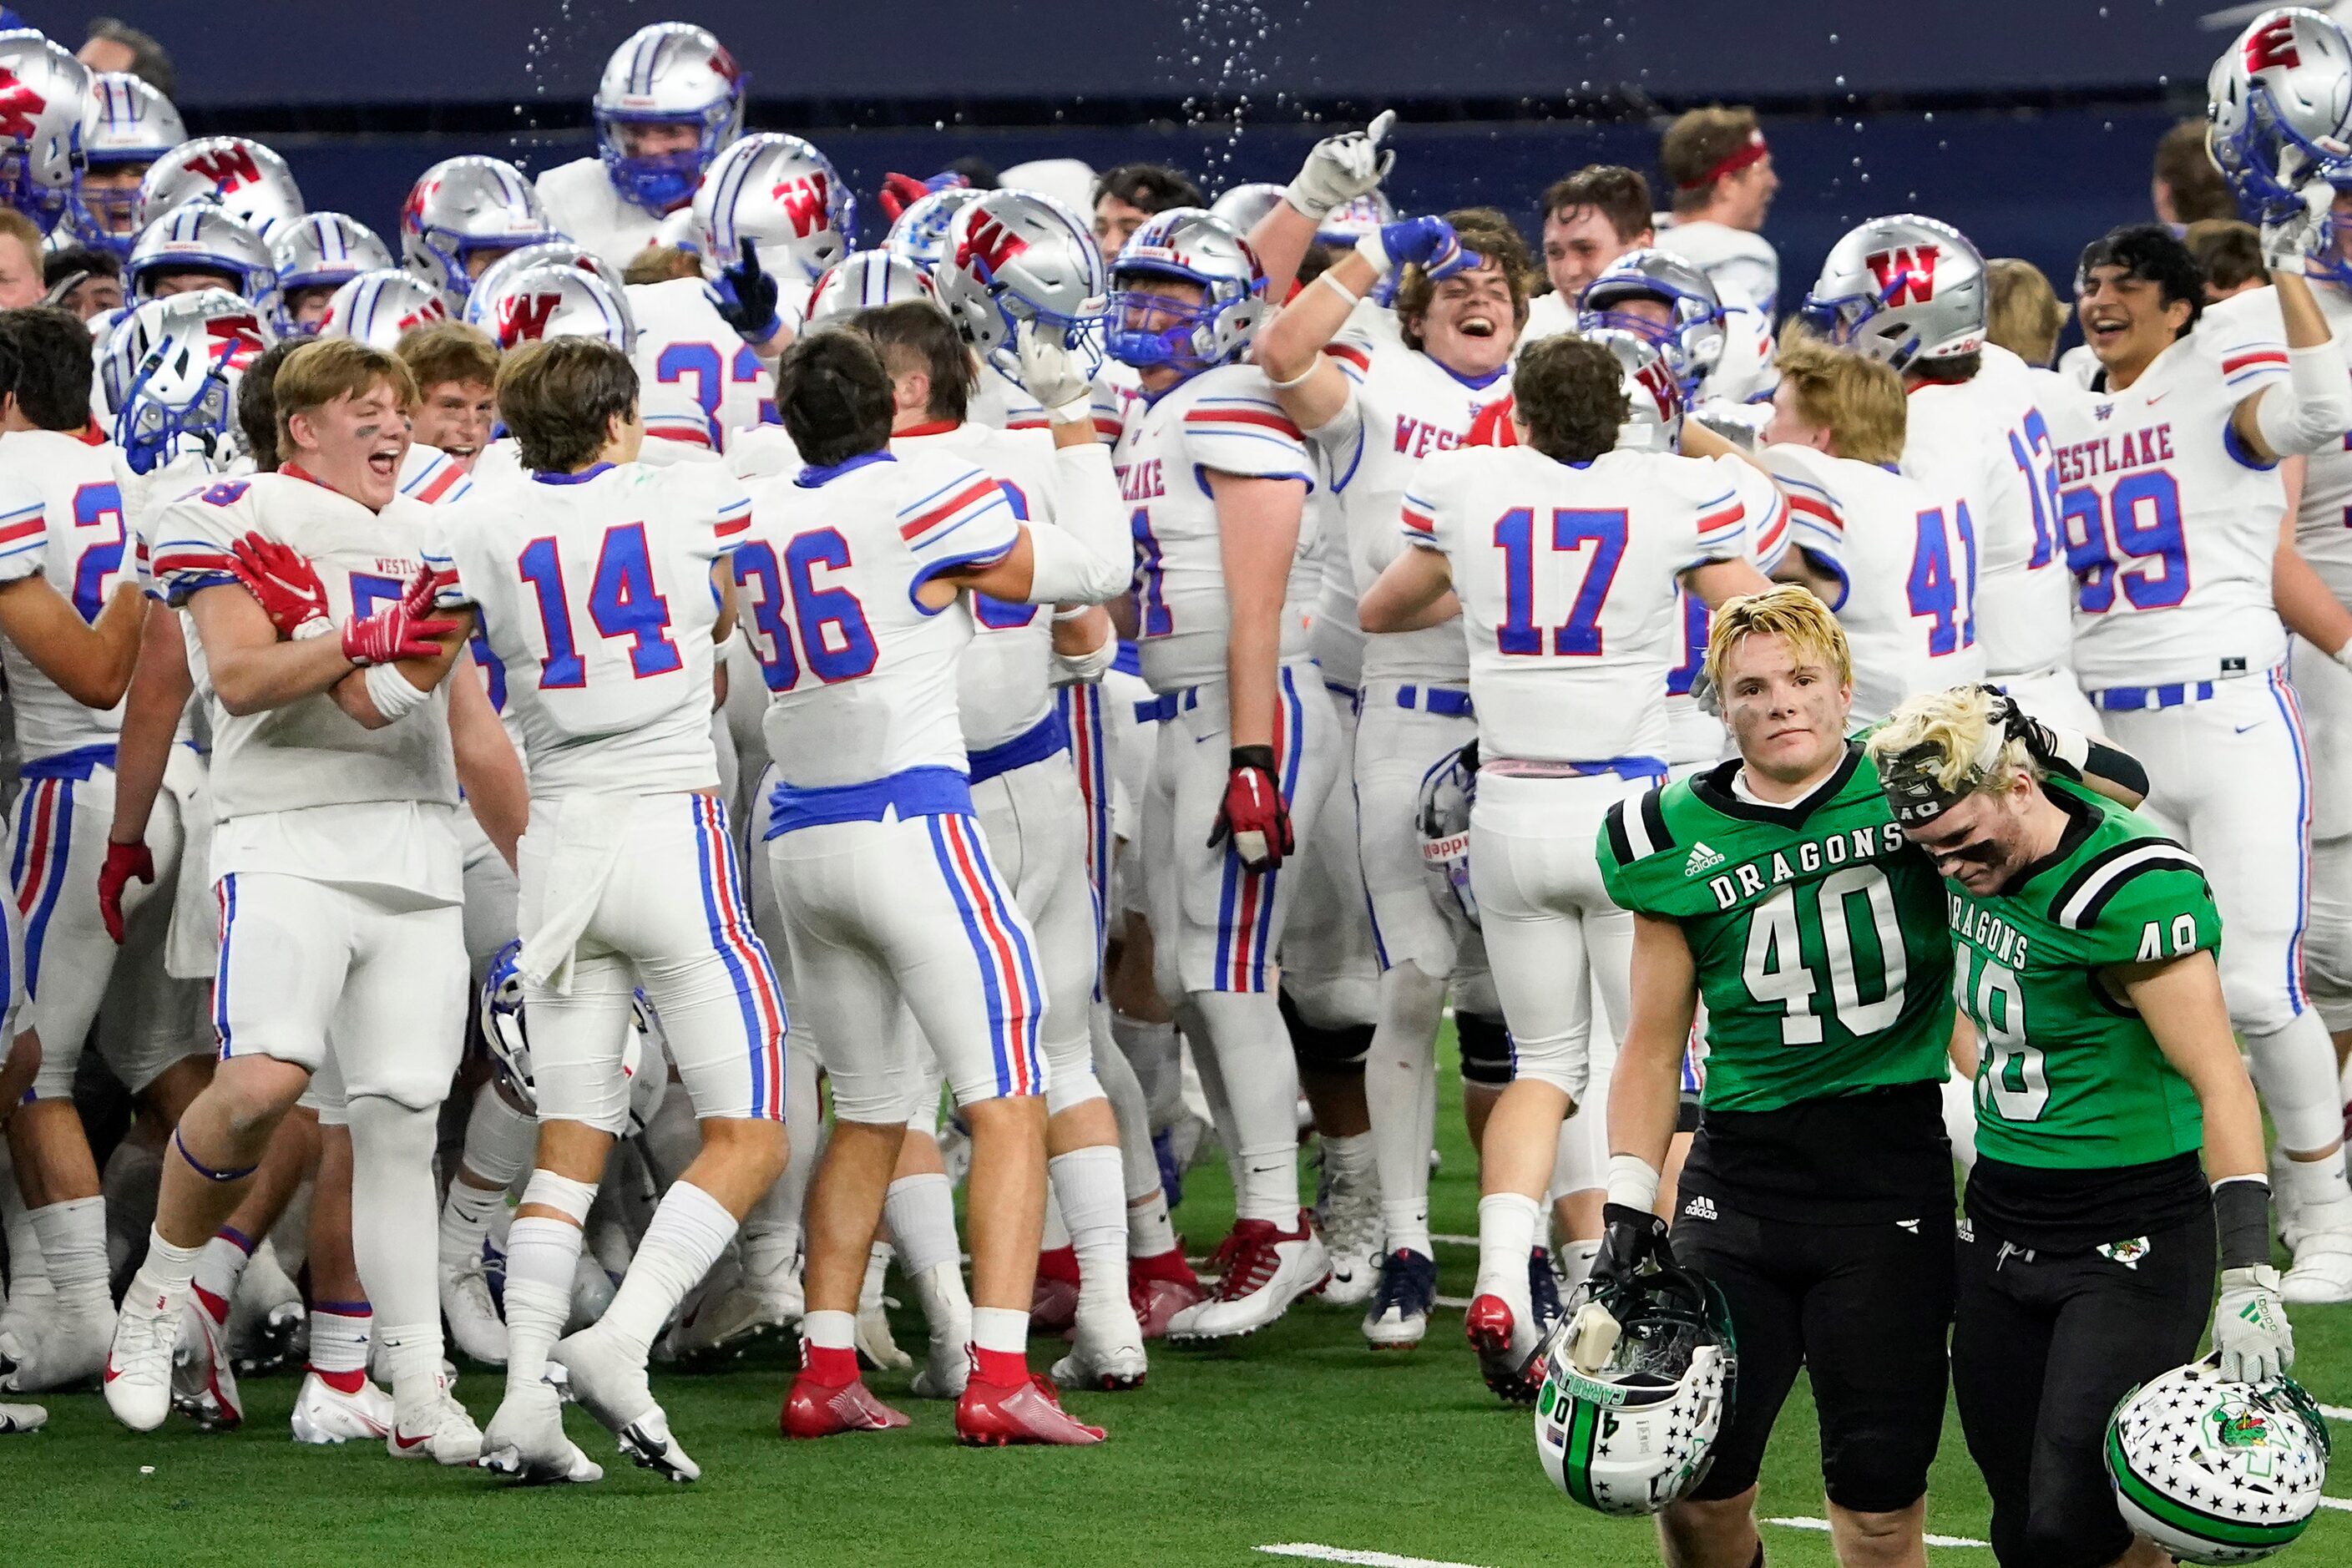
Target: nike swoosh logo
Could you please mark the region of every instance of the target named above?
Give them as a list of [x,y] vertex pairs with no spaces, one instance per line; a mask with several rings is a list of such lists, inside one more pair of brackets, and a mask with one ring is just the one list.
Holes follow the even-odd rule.
[[103,1371],[102,1381],[108,1384],[117,1380],[120,1375],[118,1369],[113,1364],[110,1356],[109,1360]]
[[394,1431],[392,1435],[393,1441],[403,1450],[411,1450],[429,1440],[430,1434],[411,1437]]
[[2148,396],[2146,400],[2147,405],[2152,405],[2161,401],[2169,395],[2169,389]]
[[2262,721],[2258,721],[2244,726],[2234,727],[2234,733],[2243,734],[2259,726]]

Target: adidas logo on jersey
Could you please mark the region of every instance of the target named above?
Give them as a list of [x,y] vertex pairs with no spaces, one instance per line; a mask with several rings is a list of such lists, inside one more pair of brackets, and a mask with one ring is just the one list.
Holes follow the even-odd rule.
[[1683,1212],[1685,1217],[1711,1221],[1718,1217],[1717,1209],[1709,1197],[1702,1194],[1694,1196],[1685,1205]]
[[1685,873],[1686,878],[1702,873],[1724,863],[1725,857],[1700,841],[1695,847],[1685,862]]

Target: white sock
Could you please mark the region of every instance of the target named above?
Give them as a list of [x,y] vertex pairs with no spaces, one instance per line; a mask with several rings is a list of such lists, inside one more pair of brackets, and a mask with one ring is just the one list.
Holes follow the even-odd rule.
[[597,1326],[638,1359],[642,1359],[686,1296],[705,1277],[735,1236],[737,1221],[722,1204],[700,1188],[683,1181],[674,1184],[663,1198],[611,1305]]
[[41,1248],[15,1179],[5,1142],[0,1140],[0,1226],[4,1226],[8,1252],[9,1290],[11,1296],[28,1300],[52,1293]]
[[958,1261],[950,1259],[921,1271],[910,1271],[910,1279],[934,1345],[959,1346],[970,1342],[971,1307]]
[[[2314,1213],[2321,1205],[2352,1201],[2352,1184],[2347,1184],[2346,1159],[2341,1150],[2322,1159],[2309,1162],[2289,1158],[2281,1163],[2296,1204],[2300,1206],[2299,1220],[2308,1227],[2316,1222],[2327,1229],[2326,1217]],[[2332,1211],[2333,1215],[2341,1215],[2344,1211]]]
[[504,1296],[508,1339],[507,1379],[509,1389],[526,1388],[542,1380],[548,1353],[561,1337],[571,1310],[573,1282],[583,1240],[580,1226],[562,1219],[532,1215],[514,1221],[509,1232]]
[[2248,1033],[2245,1037],[2253,1077],[2282,1146],[2299,1153],[2335,1145],[2343,1136],[2343,1107],[2338,1096],[2337,1069],[2329,1036],[2316,1013],[2306,1009],[2280,1030],[2262,1035]]
[[1428,1156],[1433,1142],[1435,1103],[1435,1041],[1447,990],[1446,976],[1428,976],[1417,963],[1404,960],[1383,973],[1380,982],[1381,1012],[1365,1063],[1365,1087],[1387,1250],[1409,1249],[1433,1257],[1428,1218]]
[[1041,1251],[1055,1251],[1071,1246],[1071,1235],[1059,1201],[1059,1193],[1049,1184],[1046,1198],[1041,1242]]
[[438,1225],[438,1258],[444,1270],[459,1268],[478,1259],[493,1215],[505,1206],[505,1186],[487,1190],[471,1185],[461,1178],[451,1180],[442,1205]]
[[356,1375],[363,1378],[368,1364],[372,1336],[373,1313],[367,1301],[333,1302],[315,1301],[310,1311],[308,1369],[328,1381],[339,1383]]
[[1117,1047],[1128,1061],[1144,1097],[1152,1131],[1171,1125],[1181,1111],[1181,1059],[1173,1020],[1149,1022],[1114,1012],[1109,1029]]
[[1127,1211],[1129,1251],[1130,1257],[1139,1258],[1162,1256],[1178,1246],[1164,1194],[1156,1188],[1143,1203],[1129,1205]]
[[1121,1155],[1116,1144],[1087,1146],[1053,1157],[1047,1165],[1050,1183],[1063,1213],[1080,1269],[1079,1311],[1126,1304],[1128,1299],[1127,1226]]
[[29,1215],[60,1310],[110,1319],[113,1304],[109,1289],[104,1201],[95,1196],[54,1203],[32,1211]]
[[1286,1232],[1295,1225],[1299,1206],[1297,1160],[1298,1079],[1276,997],[1271,994],[1195,992],[1190,998],[1202,1021],[1224,1096],[1228,1126],[1219,1127],[1240,1169],[1235,1200],[1238,1218],[1274,1222]]
[[1322,1137],[1321,1141],[1325,1161],[1336,1181],[1358,1191],[1372,1188],[1375,1182],[1373,1136],[1369,1131],[1363,1134]]
[[146,1256],[127,1294],[158,1301],[165,1310],[173,1310],[185,1300],[203,1247],[180,1247],[165,1240],[158,1231],[151,1231]]
[[437,1397],[442,1352],[437,1283],[437,1207],[433,1170],[437,1119],[436,1110],[413,1109],[381,1095],[352,1097],[347,1108],[353,1153],[352,1233],[355,1260],[375,1311],[375,1339],[394,1384],[393,1395],[404,1409]]
[[955,1225],[951,1183],[944,1173],[923,1173],[892,1181],[886,1191],[884,1214],[905,1274],[910,1280],[944,1264],[960,1263],[961,1248]]
[[893,1248],[889,1243],[878,1241],[871,1245],[866,1273],[861,1284],[859,1304],[861,1312],[870,1305],[879,1309],[887,1268],[893,1256]]
[[1498,1295],[1521,1316],[1529,1311],[1528,1265],[1543,1216],[1538,1201],[1517,1193],[1501,1193],[1483,1196],[1478,1206],[1479,1257],[1475,1293]]
[[780,1226],[755,1230],[747,1224],[740,1232],[745,1271],[751,1276],[764,1278],[788,1267],[800,1249],[800,1228],[796,1224],[789,1226]]
[[193,1283],[198,1300],[217,1324],[225,1324],[238,1284],[252,1257],[253,1244],[240,1233],[226,1226],[206,1242],[200,1254]]

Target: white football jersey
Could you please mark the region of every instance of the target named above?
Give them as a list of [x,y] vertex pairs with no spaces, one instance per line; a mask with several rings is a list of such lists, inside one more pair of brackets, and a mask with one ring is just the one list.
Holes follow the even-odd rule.
[[[1352,331],[1333,342],[1326,351],[1352,385],[1351,396],[1332,419],[1308,434],[1339,500],[1358,594],[1366,589],[1405,545],[1397,530],[1398,510],[1422,462],[1433,454],[1462,447],[1479,414],[1511,392],[1507,372],[1499,372],[1475,383],[1457,376],[1424,353],[1399,346],[1382,347]],[[1457,628],[1442,625],[1417,631],[1368,636],[1362,656],[1363,679],[1460,684],[1467,677],[1465,648]]]
[[1663,693],[1680,646],[1677,575],[1692,566],[1746,555],[1750,509],[1719,462],[1615,450],[1580,467],[1559,463],[1529,447],[1478,447],[1436,456],[1420,467],[1401,509],[1401,541],[1445,553],[1463,613],[1454,633],[1464,640],[1483,757],[1585,763],[1664,757],[1668,731]]
[[550,222],[556,230],[610,262],[615,268],[624,268],[635,256],[655,243],[662,217],[622,197],[600,157],[593,155],[548,169],[538,176],[534,185]]
[[1530,344],[1543,339],[1573,331],[1577,323],[1577,312],[1574,301],[1554,289],[1532,298],[1528,303],[1528,316],[1514,347],[1514,359]]
[[719,314],[705,281],[689,277],[627,287],[628,301],[639,332],[632,360],[638,374],[648,437],[723,452],[731,432],[773,418],[773,377],[754,351]]
[[[0,436],[0,584],[39,574],[89,622],[95,621],[120,582],[135,579],[135,563],[126,558],[125,492],[137,488],[120,450],[110,443],[88,444],[76,434],[30,429]],[[93,759],[110,763],[121,722],[121,705],[102,710],[87,708],[59,689],[12,641],[0,641],[0,665],[14,708],[18,745],[26,763],[94,748]]]
[[739,613],[772,695],[762,729],[783,783],[803,790],[869,784],[914,768],[967,769],[957,694],[959,658],[974,632],[967,595],[934,612],[914,597],[922,584],[943,571],[999,561],[1017,544],[1021,526],[1003,486],[992,475],[952,455],[927,453],[901,459],[885,452],[785,478],[751,480],[752,529],[732,558]]
[[2230,424],[2236,405],[2258,389],[2286,384],[2288,360],[2284,340],[2263,326],[2242,322],[2241,329],[2193,334],[2161,352],[2127,390],[2093,392],[2053,426],[2063,536],[2074,586],[2074,665],[2084,690],[2193,682],[2269,670],[2285,657],[2287,640],[2272,595],[2272,576],[2285,500],[2276,465],[2255,467]]
[[1962,384],[1921,383],[1910,388],[1903,472],[1937,490],[1967,499],[1979,552],[1979,641],[1984,647],[1987,670],[1995,678],[2041,672],[2064,664],[2071,637],[2071,585],[2057,532],[2057,488],[2049,426],[2028,367],[2010,351],[1987,343],[1978,375]]
[[1910,694],[1980,680],[1987,665],[1974,628],[1980,553],[1967,501],[1958,489],[1935,488],[1886,467],[1826,456],[1811,448],[1784,444],[1764,447],[1760,455],[1789,497],[1790,540],[1838,579],[1840,589],[1830,605],[1847,635],[1855,672],[1852,715],[1857,725],[1884,719]]
[[1658,246],[1689,261],[1708,276],[1724,305],[1745,303],[1769,318],[1777,313],[1779,264],[1776,249],[1759,234],[1708,220],[1678,222],[1669,214],[1660,214],[1654,219]]
[[792,478],[804,466],[788,433],[779,422],[732,432],[725,454],[727,465],[738,477],[746,479],[772,477]]
[[[1316,465],[1299,431],[1277,404],[1263,372],[1251,365],[1229,363],[1193,375],[1147,405],[1139,403],[1124,426],[1112,456],[1136,542],[1138,643],[1143,676],[1156,691],[1170,692],[1225,678],[1228,610],[1218,518],[1205,472],[1305,480],[1311,491],[1318,483]],[[1305,658],[1309,650],[1306,613],[1315,601],[1319,570],[1310,508],[1305,511],[1287,586],[1281,646],[1283,658]]]
[[468,472],[440,450],[413,440],[399,469],[398,487],[401,495],[427,505],[439,505],[463,499],[472,489]]
[[[175,605],[204,588],[235,583],[228,544],[249,533],[287,545],[312,563],[326,591],[331,615],[339,622],[398,598],[420,568],[433,512],[422,504],[398,497],[378,513],[290,468],[218,482],[163,507],[155,523],[152,570]],[[370,731],[351,719],[326,692],[257,714],[236,715],[209,700],[213,742],[211,789],[217,820],[320,806],[386,802],[457,803],[445,689],[397,722]],[[211,698],[199,644],[191,638],[192,662],[200,688]]]
[[428,562],[456,576],[443,600],[477,605],[481,631],[502,675],[507,714],[522,747],[535,797],[583,793],[670,793],[714,788],[719,780],[710,726],[718,596],[711,587],[713,566],[750,532],[750,502],[740,483],[716,465],[659,467],[599,464],[580,474],[539,474],[478,488],[468,500],[436,510]]
[[[2352,435],[2307,458],[2295,528],[2296,547],[2339,600],[2352,605]],[[2196,336],[2214,342],[2233,335],[2252,335],[2285,341],[2275,289],[2261,287],[2206,308],[2196,331]],[[2311,289],[2340,352],[2352,358],[2352,293],[2313,279]]]

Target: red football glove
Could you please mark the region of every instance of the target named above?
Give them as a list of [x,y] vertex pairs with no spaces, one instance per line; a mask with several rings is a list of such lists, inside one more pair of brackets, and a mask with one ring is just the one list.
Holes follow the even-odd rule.
[[404,587],[402,603],[412,617],[421,618],[436,609],[439,593],[457,581],[454,571],[437,572],[428,565],[421,565],[416,574]]
[[1213,847],[1231,837],[1236,856],[1253,871],[1275,868],[1297,847],[1286,804],[1278,787],[1275,753],[1270,746],[1238,746],[1231,749],[1228,782],[1221,812],[1207,844]]
[[931,193],[930,187],[922,180],[899,173],[886,174],[877,195],[877,201],[891,222],[895,223],[906,208],[916,201]]
[[305,628],[318,623],[331,628],[331,614],[323,585],[309,561],[289,547],[251,532],[230,544],[235,574],[255,597],[280,634],[293,639],[306,636]]
[[111,939],[120,945],[125,939],[124,917],[121,906],[122,893],[132,879],[152,885],[156,878],[151,851],[144,842],[121,843],[109,840],[99,876],[99,900],[105,926]]
[[433,658],[442,653],[438,639],[460,630],[463,623],[454,619],[422,618],[412,607],[409,595],[383,607],[363,619],[355,617],[343,623],[341,628],[342,653],[355,664],[362,667],[413,658]]

